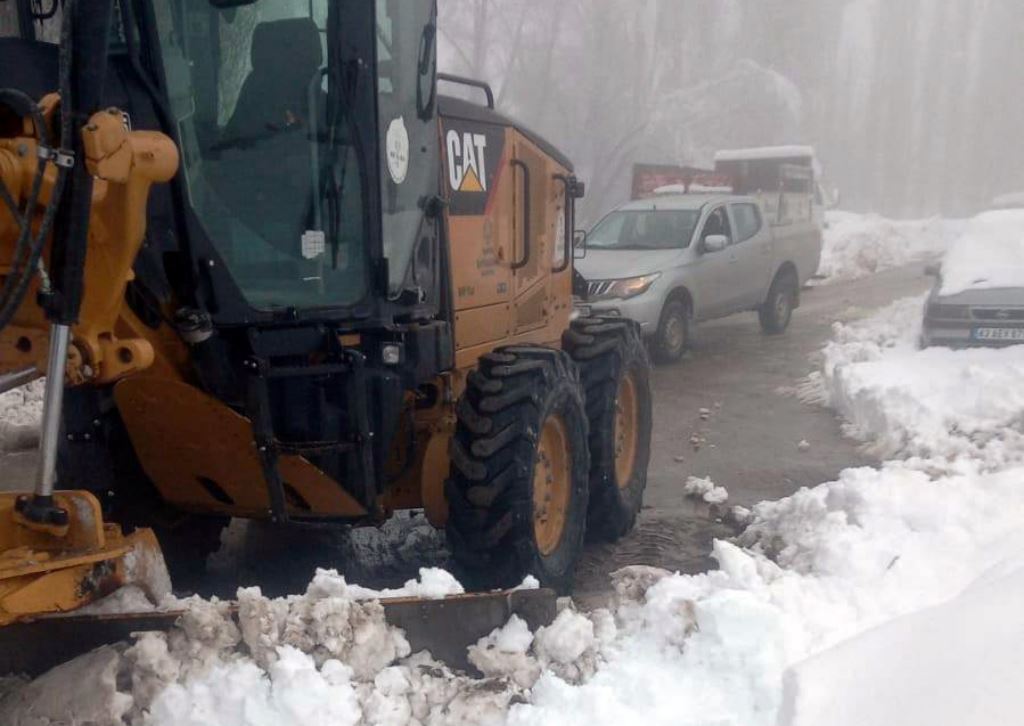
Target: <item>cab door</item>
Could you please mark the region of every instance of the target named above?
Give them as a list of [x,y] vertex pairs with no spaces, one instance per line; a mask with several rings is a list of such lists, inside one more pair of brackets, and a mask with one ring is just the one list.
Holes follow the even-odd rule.
[[[736,266],[735,250],[731,242],[733,238],[731,222],[726,205],[719,205],[709,211],[702,224],[696,240],[697,248],[694,264],[695,272],[693,276],[695,315],[698,319],[708,319],[722,316],[729,313],[736,294],[734,288],[739,275]],[[708,237],[715,235],[724,235],[729,238],[730,244],[723,249],[714,251],[706,249],[705,242]]]
[[552,272],[558,228],[557,219],[559,209],[564,209],[564,185],[557,183],[555,166],[551,159],[530,141],[514,130],[513,156],[510,164],[515,212],[513,222],[514,255],[511,261],[513,292],[512,316],[514,334],[519,335],[547,326],[549,320],[552,295]]
[[764,221],[757,205],[751,202],[738,202],[730,205],[735,238],[733,244],[735,251],[737,274],[737,289],[740,295],[736,303],[739,309],[749,309],[760,305],[764,300],[774,272],[773,265],[773,236]]
[[455,334],[459,365],[474,362],[478,354],[490,345],[506,340],[512,332],[512,259],[514,244],[514,185],[508,158],[512,151],[511,130],[503,126],[449,116],[442,116],[443,167],[448,195],[450,262],[455,313]]

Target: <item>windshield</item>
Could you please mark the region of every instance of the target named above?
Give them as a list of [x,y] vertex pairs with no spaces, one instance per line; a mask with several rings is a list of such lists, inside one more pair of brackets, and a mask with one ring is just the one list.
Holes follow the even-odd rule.
[[587,248],[598,249],[642,250],[681,249],[688,247],[700,217],[699,210],[637,210],[614,212],[603,219],[587,238]]
[[[250,305],[261,309],[335,307],[355,304],[368,293],[369,244],[383,238],[383,255],[388,258],[391,291],[405,282],[422,218],[419,201],[436,175],[437,143],[431,143],[432,118],[417,103],[422,78],[434,76],[421,71],[420,45],[425,26],[433,21],[430,4],[395,23],[395,1],[376,0],[372,29],[358,20],[366,15],[325,0],[267,0],[219,10],[207,0],[177,0],[155,4],[170,105],[178,127],[187,193],[196,216]],[[377,87],[380,127],[368,130],[379,137],[379,159],[373,159],[374,139],[366,139],[365,120],[378,118],[368,76],[338,58],[372,42],[371,31],[376,37],[378,61]],[[372,219],[380,197],[383,221],[379,230]]]
[[164,64],[172,110],[178,125],[185,181],[193,210],[251,306],[261,308],[345,305],[358,301],[366,291],[366,260],[362,250],[364,182],[346,118],[350,111],[327,74],[327,0],[277,0],[218,10],[206,0],[179,0],[156,4]]

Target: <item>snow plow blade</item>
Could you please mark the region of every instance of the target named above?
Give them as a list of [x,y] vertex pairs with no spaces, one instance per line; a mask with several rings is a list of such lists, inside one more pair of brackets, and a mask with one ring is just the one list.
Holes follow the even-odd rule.
[[137,584],[157,599],[170,591],[170,585],[159,546],[151,530],[140,529],[128,536],[123,535],[118,525],[104,524],[100,504],[89,492],[65,491],[54,494],[53,502],[67,514],[65,522],[41,524],[22,516],[20,503],[26,503],[31,496],[0,492],[0,628],[24,620],[78,609],[127,584]]
[[[466,648],[502,625],[514,614],[525,620],[532,630],[551,623],[557,614],[555,593],[551,590],[539,589],[461,595],[435,600],[408,598],[381,601],[388,624],[403,629],[413,652],[428,650],[437,659],[456,669],[471,671]],[[53,667],[101,646],[131,639],[134,634],[156,631],[169,631],[177,624],[181,612],[156,612],[134,614],[48,617],[0,628],[0,675],[15,674],[38,676]]]

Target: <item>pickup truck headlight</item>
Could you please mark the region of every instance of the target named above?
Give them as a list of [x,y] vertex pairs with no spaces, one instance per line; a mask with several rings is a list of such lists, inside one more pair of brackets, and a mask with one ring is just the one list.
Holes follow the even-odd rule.
[[638,277],[616,280],[604,281],[597,284],[597,292],[590,297],[594,300],[615,299],[628,299],[645,293],[657,279],[661,278],[661,272]]

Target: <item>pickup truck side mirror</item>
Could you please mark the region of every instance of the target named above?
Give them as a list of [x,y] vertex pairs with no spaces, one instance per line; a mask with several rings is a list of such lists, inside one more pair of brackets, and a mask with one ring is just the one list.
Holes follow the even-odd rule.
[[587,245],[587,234],[585,230],[575,230],[573,238],[573,255],[574,259],[582,259],[586,257]]
[[706,253],[712,253],[719,252],[725,249],[730,243],[729,237],[725,235],[715,234],[704,237],[702,244],[702,251]]

